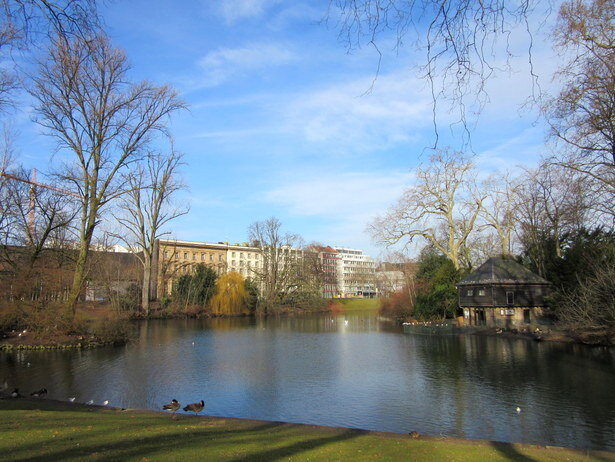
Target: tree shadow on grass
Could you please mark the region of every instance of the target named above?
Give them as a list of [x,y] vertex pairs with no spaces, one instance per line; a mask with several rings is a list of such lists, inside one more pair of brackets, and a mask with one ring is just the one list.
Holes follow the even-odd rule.
[[[154,458],[171,459],[184,457],[188,460],[207,458],[254,461],[261,460],[271,460],[290,456],[328,444],[359,436],[360,432],[355,430],[335,431],[329,434],[307,432],[299,430],[296,425],[277,422],[239,421],[224,423],[189,417],[174,421],[177,425],[165,429],[165,423],[159,420],[144,422],[110,422],[103,419],[97,422],[83,422],[84,426],[90,424],[87,431],[74,433],[75,423],[71,422],[68,428],[63,428],[56,419],[47,420],[47,428],[57,428],[61,433],[35,442],[27,440],[10,446],[10,460],[24,462],[76,459],[92,457],[100,461],[111,461],[129,459]],[[126,433],[117,435],[119,425],[126,425]],[[286,446],[280,447],[287,439],[293,441]],[[31,426],[24,422],[24,429]],[[37,425],[38,430],[43,430],[42,426]]]
[[528,462],[535,462],[535,459],[527,456],[519,452],[515,445],[511,443],[492,441],[494,442],[489,443],[501,454],[509,460],[513,461]]
[[329,436],[310,439],[305,434],[305,440],[284,447],[265,450],[242,457],[231,460],[234,462],[248,462],[271,461],[283,458],[287,458],[291,456],[329,444],[344,441],[358,436],[363,432],[352,430],[347,431]]
[[[175,450],[181,450],[202,448],[202,456],[207,456],[207,448],[223,448],[226,444],[230,448],[234,445],[245,435],[249,440],[270,439],[271,433],[275,428],[286,424],[275,422],[268,422],[232,430],[222,430],[218,427],[214,428],[207,427],[195,428],[183,433],[181,424],[174,432],[159,435],[143,436],[143,431],[155,430],[156,425],[134,425],[127,428],[127,432],[140,431],[139,435],[119,439],[115,438],[101,442],[99,437],[102,429],[83,435],[77,435],[48,442],[49,444],[43,454],[35,456],[26,455],[41,447],[41,443],[26,445],[19,445],[12,451],[10,460],[15,461],[41,462],[52,460],[64,460],[91,456],[100,461],[114,461],[132,458],[141,458],[157,453],[162,456],[171,458],[175,456]],[[57,448],[57,443],[63,442],[66,447],[66,440],[70,440],[71,447]]]

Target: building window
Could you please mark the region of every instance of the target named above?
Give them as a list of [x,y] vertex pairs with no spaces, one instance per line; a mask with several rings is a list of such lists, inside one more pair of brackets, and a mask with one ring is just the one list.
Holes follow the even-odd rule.
[[184,252],[184,259],[187,260],[188,258],[188,253],[186,252]]
[[469,296],[473,296],[473,291],[474,293],[473,289],[468,289],[466,295]]
[[196,260],[196,253],[193,253],[192,258],[193,261]]
[[235,257],[235,252],[232,252],[232,257]]
[[203,252],[201,255],[201,261],[205,261],[205,255]]
[[485,290],[483,289],[479,289],[478,292],[478,296],[484,296],[485,294]]
[[507,304],[509,305],[513,305],[514,303],[514,292],[510,291],[508,291],[506,292]]
[[165,250],[164,253],[164,257],[165,259],[168,258],[168,251]]
[[210,261],[213,261],[213,254],[209,254],[209,257]]

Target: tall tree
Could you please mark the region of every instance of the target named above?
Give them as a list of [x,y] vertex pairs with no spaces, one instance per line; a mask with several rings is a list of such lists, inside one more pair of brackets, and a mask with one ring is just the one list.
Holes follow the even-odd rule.
[[428,166],[421,166],[415,169],[416,179],[415,184],[407,189],[398,201],[384,216],[378,217],[369,225],[369,230],[377,242],[386,245],[393,245],[399,243],[410,244],[417,238],[422,238],[432,245],[450,259],[456,270],[469,264],[469,253],[466,247],[467,240],[475,226],[484,198],[474,193],[472,179],[474,172],[474,166],[470,159],[461,153],[448,151],[438,151],[432,155]]
[[[77,35],[85,37],[92,34],[99,26],[99,19],[96,6],[96,0],[1,0],[0,5],[0,56],[8,59],[15,50],[26,50],[33,46],[46,42],[49,37],[58,36],[67,37]],[[12,103],[11,91],[19,86],[18,77],[14,69],[3,66],[0,70],[0,111]]]
[[275,216],[266,220],[255,222],[251,224],[248,231],[252,246],[260,248],[263,259],[263,265],[259,268],[252,268],[255,278],[262,285],[261,295],[265,312],[275,308],[283,300],[286,295],[297,287],[297,264],[301,252],[298,248],[300,243],[300,237],[295,234],[281,232],[282,224]]
[[121,198],[121,206],[122,214],[115,214],[115,218],[123,228],[123,232],[117,235],[139,259],[143,266],[143,274],[141,296],[141,306],[149,316],[150,302],[155,295],[153,282],[155,282],[156,275],[152,273],[157,240],[166,234],[163,229],[170,221],[188,212],[188,207],[175,205],[172,200],[178,191],[185,188],[184,184],[179,180],[177,169],[181,163],[182,155],[173,150],[169,154],[165,155],[155,152],[148,153],[144,162],[139,164],[124,175],[128,191]]
[[563,257],[564,245],[563,236],[567,233],[591,225],[588,203],[589,199],[588,190],[585,185],[587,179],[578,174],[572,176],[569,171],[563,167],[555,165],[544,164],[534,170],[527,170],[523,178],[523,184],[519,189],[519,196],[517,204],[517,232],[524,252],[529,261],[532,269],[543,277],[547,275],[547,262],[552,258],[551,254],[558,258]]
[[557,150],[564,153],[557,160],[564,166],[595,178],[608,186],[612,199],[615,188],[615,26],[613,22],[615,15],[615,3],[611,0],[568,0],[561,5],[554,35],[556,47],[560,55],[569,58],[556,74],[557,80],[563,84],[560,93],[547,101],[543,109],[551,128],[551,135],[560,143]]
[[480,188],[480,194],[483,194],[485,198],[480,214],[486,225],[494,231],[500,244],[500,251],[502,255],[510,254],[511,250],[513,233],[516,224],[515,215],[518,204],[518,192],[519,186],[517,178],[512,178],[508,172],[504,174],[493,174],[483,182]]
[[42,62],[31,93],[36,102],[35,110],[36,120],[58,143],[59,148],[71,152],[74,158],[59,175],[80,196],[79,251],[73,283],[68,302],[69,312],[74,316],[75,306],[82,289],[89,248],[103,207],[126,191],[124,185],[117,182],[119,173],[144,156],[148,142],[156,132],[166,133],[166,116],[185,106],[174,90],[167,86],[155,86],[147,82],[133,83],[128,80],[128,66],[125,54],[112,46],[106,35],[100,34],[87,39],[78,36],[69,38],[59,37],[54,43],[46,60]]

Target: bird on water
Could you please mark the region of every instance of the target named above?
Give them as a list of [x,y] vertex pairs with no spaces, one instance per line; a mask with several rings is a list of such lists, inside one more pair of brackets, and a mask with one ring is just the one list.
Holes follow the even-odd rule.
[[196,414],[195,415],[202,411],[204,407],[204,402],[202,399],[201,401],[197,403],[193,403],[189,404],[183,408],[184,411],[189,412],[193,412]]
[[35,391],[34,391],[31,393],[30,394],[31,397],[45,397],[47,394],[48,393],[46,388],[42,388],[42,389]]
[[175,413],[179,409],[181,405],[180,404],[176,399],[172,399],[171,403],[163,405],[163,410],[167,410],[172,411]]

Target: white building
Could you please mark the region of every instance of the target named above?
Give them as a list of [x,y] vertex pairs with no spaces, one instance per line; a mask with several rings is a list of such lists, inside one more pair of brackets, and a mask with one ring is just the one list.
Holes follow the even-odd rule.
[[229,245],[227,251],[227,267],[229,271],[235,271],[241,274],[246,279],[250,278],[255,279],[255,273],[260,273],[263,265],[263,258],[262,251],[258,248],[239,245]]
[[334,247],[340,257],[337,261],[337,268],[338,272],[337,277],[340,295],[343,297],[374,297],[376,294],[375,277],[375,264],[371,257],[364,255],[362,250],[339,247]]

